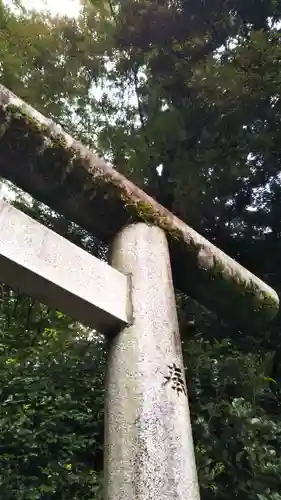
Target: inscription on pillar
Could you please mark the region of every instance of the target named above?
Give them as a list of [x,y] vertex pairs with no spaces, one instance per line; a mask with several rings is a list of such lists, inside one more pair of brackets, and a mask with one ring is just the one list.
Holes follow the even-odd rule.
[[169,383],[171,384],[171,388],[176,391],[178,395],[182,393],[186,395],[186,390],[184,378],[184,375],[181,368],[179,367],[174,363],[172,365],[168,365],[169,373],[168,375],[164,377],[165,379],[164,385],[168,384]]

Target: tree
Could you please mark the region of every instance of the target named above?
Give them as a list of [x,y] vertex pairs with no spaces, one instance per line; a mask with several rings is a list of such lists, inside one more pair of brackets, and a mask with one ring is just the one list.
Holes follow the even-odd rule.
[[[1,429],[0,452],[1,469],[0,480],[2,496],[8,499],[16,498],[23,500],[58,498],[62,499],[98,498],[101,484],[103,424],[103,377],[105,369],[105,345],[101,338],[89,337],[90,331],[62,314],[51,310],[34,300],[17,294],[6,285],[2,285],[1,316],[1,341],[0,368],[2,381],[0,425]],[[85,44],[91,53],[92,38],[81,32],[79,25],[68,19],[57,19],[32,13],[14,14],[1,3],[1,38],[0,45],[1,77],[3,83],[32,104],[40,111],[54,117],[78,137],[80,133],[78,120],[73,122],[73,106],[80,106],[81,111],[87,107],[88,89],[95,63],[90,57],[83,63]],[[65,219],[33,200],[29,201],[24,195],[16,190],[16,205],[26,212],[89,251],[98,252],[95,240]],[[85,119],[83,125],[86,130],[88,125]]]
[[[1,430],[0,449],[1,471],[0,476],[1,492],[2,498],[23,500],[38,499],[77,499],[82,497],[86,499],[98,498],[100,483],[99,473],[100,465],[99,437],[102,432],[103,378],[105,360],[103,346],[97,339],[87,340],[89,331],[76,325],[59,312],[53,312],[44,306],[26,297],[19,296],[3,284],[1,306],[1,342],[0,369],[2,379],[0,426]],[[93,401],[93,386],[95,390],[95,397]]]
[[[138,180],[141,167],[142,184],[169,208],[274,286],[280,290],[279,270],[276,266],[279,253],[279,234],[280,150],[278,143],[280,124],[280,31],[276,21],[280,19],[280,5],[272,2],[251,2],[114,2],[115,40],[115,64],[111,75],[122,89],[128,80],[136,90],[136,112],[139,116],[139,126],[122,127],[128,146],[122,157],[128,157],[130,171]],[[190,351],[193,344],[202,346],[202,365],[206,367],[208,381],[202,389],[204,378],[201,373],[196,391],[194,374],[191,370],[193,405],[198,404],[196,413],[200,426],[194,420],[194,429],[200,429],[197,435],[197,458],[199,465],[205,454],[210,470],[199,466],[203,497],[209,498],[212,485],[217,497],[224,498],[226,488],[241,498],[278,498],[275,472],[280,465],[277,448],[270,450],[271,441],[278,440],[280,425],[276,413],[280,408],[280,392],[270,377],[272,350],[279,354],[280,337],[278,323],[266,332],[253,331],[251,336],[229,330],[216,319],[191,308],[189,300],[189,315],[197,328],[198,340],[189,340],[187,346]],[[214,396],[213,383],[219,396],[218,420],[213,429],[214,433],[204,453],[202,426],[209,432],[214,420],[207,417],[204,408],[204,390],[209,405]],[[253,372],[250,378],[252,387],[245,396],[239,371],[251,372],[253,363],[261,371],[258,390]],[[228,362],[226,371],[232,383],[224,383],[224,362],[217,354],[213,331],[222,344],[227,343],[227,349],[222,351]],[[223,422],[231,422],[235,405],[237,418],[232,436],[232,452],[223,433]],[[264,444],[257,445],[257,435],[265,427],[271,428]],[[245,433],[256,435],[242,454],[239,442],[245,447]],[[250,431],[252,415],[259,415],[258,431]],[[113,153],[122,134],[115,131]],[[215,441],[218,445],[218,456],[214,459]],[[162,165],[162,175],[158,176],[156,168]],[[186,322],[181,328],[188,338]],[[263,448],[264,456],[252,451]],[[246,471],[246,477],[242,478],[241,467]],[[136,154],[130,154],[133,142]],[[243,464],[234,463],[243,456]],[[211,381],[213,370],[217,379]],[[201,339],[210,338],[212,332],[212,342]],[[254,400],[251,392],[259,395]],[[249,421],[245,430],[245,417]],[[270,455],[274,457],[271,468]],[[220,473],[213,473],[218,466]],[[227,340],[231,333],[232,343]]]

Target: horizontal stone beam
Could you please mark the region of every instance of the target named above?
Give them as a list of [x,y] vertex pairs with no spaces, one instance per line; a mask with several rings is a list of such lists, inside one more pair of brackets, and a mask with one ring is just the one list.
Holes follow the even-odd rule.
[[279,302],[276,292],[180,220],[91,151],[64,132],[62,128],[43,116],[4,87],[0,85],[0,175],[82,227],[105,242],[109,242],[120,229],[131,222],[145,221],[156,225],[165,230],[169,240],[174,281],[175,286],[224,318],[243,328],[248,325],[261,327],[275,316],[279,307]]
[[127,324],[129,320],[128,314],[130,305],[128,278],[117,270],[86,252],[5,202],[0,201],[0,280],[21,292],[37,298],[48,305],[67,314],[71,317],[86,324],[101,332],[107,332]]

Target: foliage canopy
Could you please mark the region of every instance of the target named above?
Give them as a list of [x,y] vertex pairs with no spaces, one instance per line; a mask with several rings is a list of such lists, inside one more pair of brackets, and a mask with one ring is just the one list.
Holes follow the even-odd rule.
[[[0,71],[2,83],[45,114],[50,114],[74,136],[95,147],[122,171],[180,217],[279,291],[281,287],[280,247],[281,227],[280,147],[281,113],[281,53],[280,36],[281,6],[278,0],[171,0],[114,0],[108,1],[92,0],[91,5],[83,3],[79,19],[60,19],[22,11],[16,15],[0,2]],[[100,339],[88,340],[88,332],[61,314],[52,311],[26,297],[20,297],[3,285],[1,302],[0,367],[2,382],[0,421],[1,429],[0,452],[0,489],[5,499],[32,500],[97,498],[101,471],[103,379],[106,362],[106,347]],[[187,374],[202,500],[225,500],[229,495],[240,500],[280,500],[281,443],[280,400],[281,367],[280,316],[267,330],[246,332],[237,331],[184,296],[177,295]],[[91,252],[104,252],[104,248],[86,232],[39,204],[19,197],[17,203],[26,211]]]

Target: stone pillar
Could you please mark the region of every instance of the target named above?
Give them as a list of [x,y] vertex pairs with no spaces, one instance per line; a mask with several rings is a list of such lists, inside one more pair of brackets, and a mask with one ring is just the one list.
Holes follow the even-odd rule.
[[141,223],[126,226],[116,237],[112,249],[111,265],[124,273],[131,275],[131,290],[133,313],[133,321],[112,339],[109,352],[106,409],[105,414],[105,500],[199,500],[199,493],[188,402],[183,369],[181,346],[167,240],[165,234],[160,228]]

